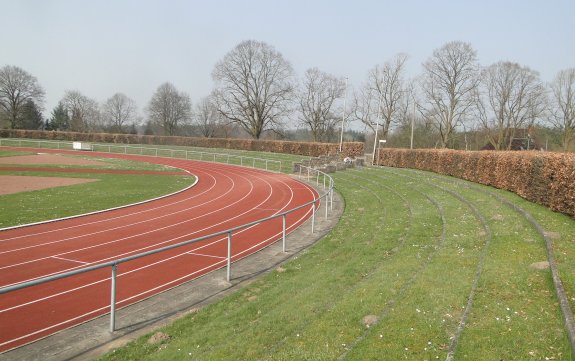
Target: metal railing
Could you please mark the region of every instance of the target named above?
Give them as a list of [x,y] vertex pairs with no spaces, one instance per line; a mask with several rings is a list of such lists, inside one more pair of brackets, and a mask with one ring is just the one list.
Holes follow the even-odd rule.
[[[142,146],[119,144],[104,144],[85,142],[91,144],[91,151],[119,154],[142,155],[146,156],[163,157],[191,160],[196,160],[230,164],[262,169],[279,173],[282,171],[282,161],[225,153],[219,153],[179,149],[161,148]],[[0,146],[25,147],[44,149],[71,150],[74,142],[64,141],[53,141],[24,139],[0,138]]]
[[[83,268],[33,280],[6,287],[0,288],[0,294],[6,293],[42,284],[100,269],[111,267],[110,331],[115,332],[116,296],[116,289],[117,267],[120,264],[188,245],[212,238],[225,235],[227,239],[226,280],[229,282],[231,278],[231,269],[233,234],[237,231],[282,217],[282,228],[281,233],[282,247],[282,251],[286,252],[286,219],[287,215],[296,211],[307,207],[311,207],[311,232],[314,233],[316,214],[316,209],[320,209],[322,198],[325,205],[325,217],[327,220],[328,214],[328,209],[333,209],[333,200],[334,182],[331,176],[319,170],[304,166],[300,166],[299,177],[307,179],[310,183],[315,179],[318,189],[323,183],[323,195],[320,191],[319,198],[315,198],[311,201],[284,212],[248,223],[232,228],[168,246],[127,257]],[[306,171],[302,173],[302,167]],[[322,182],[319,181],[321,176]]]

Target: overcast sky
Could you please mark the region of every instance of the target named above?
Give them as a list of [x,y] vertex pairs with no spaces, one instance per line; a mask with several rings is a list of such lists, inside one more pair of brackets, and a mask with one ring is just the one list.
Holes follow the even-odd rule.
[[481,65],[488,65],[501,60],[513,61],[539,71],[543,81],[551,81],[559,70],[575,67],[575,0],[397,0],[393,1],[343,0],[200,0],[177,1],[115,0],[0,0],[0,66],[15,65],[34,75],[46,91],[45,117],[49,115],[66,90],[77,90],[100,102],[121,91],[135,100],[141,113],[158,86],[167,81],[190,95],[193,103],[210,93],[213,86],[211,73],[216,62],[243,40],[259,40],[273,46],[290,62],[299,77],[311,66],[350,80],[350,88],[359,86],[366,77],[368,70],[401,52],[408,55],[408,77],[414,77],[421,73],[421,64],[432,55],[432,51],[453,40],[469,42],[477,52]]

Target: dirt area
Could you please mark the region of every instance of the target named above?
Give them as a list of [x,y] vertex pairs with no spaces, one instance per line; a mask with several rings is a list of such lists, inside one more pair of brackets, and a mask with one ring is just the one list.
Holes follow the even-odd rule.
[[13,164],[30,165],[32,164],[37,165],[65,165],[88,166],[95,166],[106,165],[107,163],[99,161],[85,159],[54,154],[44,154],[40,153],[36,155],[28,155],[4,157],[0,157],[0,164]]
[[63,186],[85,183],[97,181],[96,179],[64,178],[58,177],[47,177],[25,176],[10,176],[0,175],[0,195],[16,193],[49,188]]
[[[17,176],[0,175],[0,195],[57,187],[97,181],[94,179],[81,179],[75,178],[53,177]],[[0,157],[0,164],[37,165],[76,165],[80,166],[105,165],[105,162],[89,160],[78,158],[52,154],[38,154],[36,155],[29,155],[5,157]]]

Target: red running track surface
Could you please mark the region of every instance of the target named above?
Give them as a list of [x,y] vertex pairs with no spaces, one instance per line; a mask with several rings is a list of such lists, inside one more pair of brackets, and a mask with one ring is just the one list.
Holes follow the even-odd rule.
[[[86,152],[80,154],[101,157],[124,158],[178,167],[197,176],[199,180],[194,187],[168,197],[133,206],[71,219],[0,231],[0,288],[27,281],[125,257],[221,231],[289,210],[317,198],[317,193],[311,187],[286,175],[221,164],[164,158]],[[0,352],[14,348],[110,312],[110,268],[98,270],[0,295]],[[123,307],[225,266],[227,253],[227,237],[215,237],[201,242],[120,264],[117,275],[117,308]],[[232,260],[238,260],[280,239],[282,232],[282,217],[233,233]],[[311,216],[311,206],[289,214],[286,218],[287,232],[291,232]],[[75,152],[57,151],[57,153],[79,154]]]

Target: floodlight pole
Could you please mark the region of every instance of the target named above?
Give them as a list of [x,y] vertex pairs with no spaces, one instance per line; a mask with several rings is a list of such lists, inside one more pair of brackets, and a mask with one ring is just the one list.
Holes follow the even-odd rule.
[[340,142],[339,151],[341,154],[342,150],[343,138],[344,127],[345,117],[346,105],[347,89],[347,85],[348,79],[346,76],[345,81],[345,88],[344,99],[342,117],[341,129]]
[[411,130],[410,145],[410,149],[413,149],[414,133],[415,112],[415,101],[414,99],[413,107],[413,111],[411,123]]
[[372,165],[375,165],[375,157],[376,149],[378,141],[378,134],[379,122],[381,115],[381,107],[382,97],[380,97],[379,102],[376,120],[376,125],[374,139],[374,143],[372,161]]

